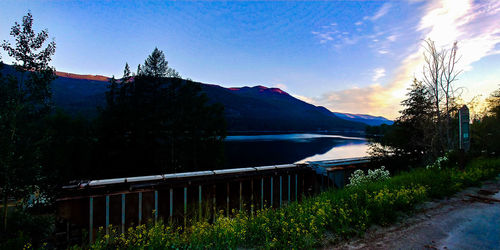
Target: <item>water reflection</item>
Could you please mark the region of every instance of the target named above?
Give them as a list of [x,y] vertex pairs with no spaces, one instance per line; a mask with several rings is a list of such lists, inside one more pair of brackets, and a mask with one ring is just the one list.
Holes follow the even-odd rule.
[[298,162],[309,161],[366,156],[367,142],[364,138],[343,136],[343,135],[300,134],[284,134],[282,135],[259,135],[237,136],[228,136],[225,143],[226,161],[226,168],[262,166],[267,165],[288,164]]

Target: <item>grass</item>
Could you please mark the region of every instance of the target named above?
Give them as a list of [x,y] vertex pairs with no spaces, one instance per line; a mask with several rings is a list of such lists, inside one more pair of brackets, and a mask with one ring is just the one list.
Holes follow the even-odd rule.
[[[246,213],[240,213],[233,217],[219,216],[215,222],[199,221],[184,230],[161,222],[131,228],[124,234],[118,233],[113,229],[110,235],[101,234],[93,244],[87,247],[94,249],[132,249],[199,248],[221,249],[248,248],[315,248],[325,241],[325,235],[333,235],[338,239],[346,239],[356,235],[362,235],[371,224],[386,225],[393,223],[402,214],[410,212],[414,209],[415,205],[431,199],[440,198],[451,195],[468,186],[478,185],[484,180],[493,178],[500,173],[500,159],[476,159],[468,164],[464,171],[454,168],[440,170],[419,168],[409,172],[405,172],[384,181],[359,185],[337,190],[331,190],[305,200],[301,203],[293,203],[281,209],[264,209],[251,216]],[[75,245],[75,249],[81,248]]]

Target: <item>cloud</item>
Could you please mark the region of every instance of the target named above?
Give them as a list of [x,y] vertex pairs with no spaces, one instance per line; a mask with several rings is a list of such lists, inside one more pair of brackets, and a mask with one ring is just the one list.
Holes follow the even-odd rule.
[[329,41],[333,41],[334,39],[334,35],[338,33],[337,31],[327,31],[323,32],[313,31],[311,33],[316,36],[319,40],[321,44],[323,44]]
[[287,88],[288,87],[284,84],[278,83],[279,84],[274,84],[273,86],[282,90],[286,90]]
[[387,37],[387,40],[391,42],[395,42],[397,38],[397,35],[391,35]]
[[377,82],[378,80],[386,75],[385,72],[386,72],[384,68],[378,68],[374,70],[372,80],[373,82]]
[[365,20],[375,21],[381,18],[387,14],[392,6],[390,3],[386,3],[372,16],[366,16],[362,19]]
[[316,101],[312,98],[311,98],[299,95],[293,94],[289,94],[296,98],[305,102],[309,103],[313,103]]
[[[476,62],[489,55],[499,53],[497,47],[500,43],[500,27],[497,22],[500,18],[500,1],[494,1],[476,2],[472,0],[439,0],[428,3],[418,25],[415,30],[421,33],[421,40],[409,45],[409,54],[401,62],[395,73],[385,85],[376,84],[361,88],[353,88],[326,93],[322,96],[314,99],[313,103],[325,106],[332,110],[343,112],[365,113],[385,116],[392,119],[396,118],[400,109],[400,103],[404,98],[408,87],[414,77],[420,78],[424,61],[422,55],[424,51],[423,40],[429,38],[435,41],[437,46],[441,48],[450,48],[454,41],[458,41],[458,53],[462,56],[458,68],[466,70],[472,70],[472,63]],[[377,19],[387,13],[389,7],[382,7],[371,19]],[[480,94],[477,90],[471,89],[468,97]],[[374,74],[372,80],[379,79],[381,69],[378,74]],[[388,51],[380,49],[379,54],[384,54]],[[457,81],[457,86],[467,84]]]
[[354,24],[357,26],[359,26],[363,24],[363,22],[361,21],[359,21]]

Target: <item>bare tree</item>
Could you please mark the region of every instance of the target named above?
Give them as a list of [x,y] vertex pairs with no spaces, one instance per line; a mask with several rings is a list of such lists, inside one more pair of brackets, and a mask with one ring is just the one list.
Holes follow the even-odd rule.
[[[454,100],[456,96],[457,89],[452,85],[462,71],[455,68],[460,59],[457,55],[458,45],[455,41],[451,49],[438,49],[434,41],[428,38],[425,42],[425,49],[424,56],[425,64],[423,70],[423,80],[433,100],[435,115],[435,137],[433,143],[436,148],[437,146],[438,151],[447,150],[451,148],[452,142],[450,131],[450,125],[452,108]],[[443,136],[446,136],[446,142],[443,143]],[[443,121],[443,114],[444,116],[444,124]]]

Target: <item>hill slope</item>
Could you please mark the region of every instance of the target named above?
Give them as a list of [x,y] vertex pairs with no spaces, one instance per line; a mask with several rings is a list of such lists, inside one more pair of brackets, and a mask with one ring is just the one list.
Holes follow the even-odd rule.
[[[357,115],[353,118],[350,114],[333,113],[323,107],[318,107],[300,100],[277,88],[269,88],[262,86],[234,88],[225,88],[221,86],[201,83],[202,89],[207,95],[211,102],[219,102],[225,106],[225,113],[229,132],[308,132],[363,131],[366,124],[373,125],[371,120],[381,121],[379,120],[389,121],[381,117],[373,119],[369,116]],[[108,84],[106,76],[79,75],[61,72],[57,72],[58,77],[53,83],[53,99],[56,106],[74,115],[82,115],[88,117],[94,117],[98,111],[97,107],[105,107],[105,94]],[[13,72],[12,66],[5,65],[3,70],[4,74]]]

